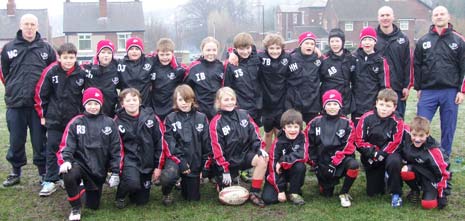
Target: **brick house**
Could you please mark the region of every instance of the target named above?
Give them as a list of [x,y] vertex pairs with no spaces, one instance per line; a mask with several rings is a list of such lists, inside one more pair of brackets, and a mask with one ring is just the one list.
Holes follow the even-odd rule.
[[394,9],[395,23],[403,32],[407,34],[413,47],[415,41],[425,33],[431,23],[430,15],[433,6],[431,1],[417,0],[328,0],[326,8],[323,17],[323,28],[328,31],[333,28],[338,27],[345,31],[346,37],[346,47],[356,47],[359,42],[359,34],[361,29],[367,26],[378,27],[377,12],[379,8],[386,5]]
[[145,30],[143,9],[142,4],[139,0],[124,2],[108,2],[105,0],[99,0],[99,2],[73,2],[66,0],[64,4],[63,30],[65,41],[75,44],[78,49],[78,60],[90,60],[95,54],[97,42],[103,39],[109,39],[115,44],[116,52],[116,57],[122,57],[125,53],[125,42],[129,37],[136,36],[143,39]]
[[3,48],[4,45],[15,38],[16,34],[19,29],[20,21],[21,17],[25,14],[31,14],[35,15],[38,19],[39,26],[38,27],[42,38],[49,41],[51,38],[51,29],[49,21],[48,13],[48,9],[17,9],[16,7],[15,0],[8,0],[6,9],[0,9],[0,22],[1,26],[0,31],[0,48]]

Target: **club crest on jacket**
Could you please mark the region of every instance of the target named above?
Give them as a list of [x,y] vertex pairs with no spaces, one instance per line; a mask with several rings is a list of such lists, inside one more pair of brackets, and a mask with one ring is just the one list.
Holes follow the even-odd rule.
[[111,127],[107,126],[103,128],[102,131],[105,135],[108,135],[112,133],[112,131]]
[[199,124],[196,126],[196,129],[198,132],[202,132],[204,128],[204,125],[203,124]]
[[152,128],[154,125],[154,121],[149,119],[149,120],[146,121],[145,124],[148,128]]
[[246,126],[247,128],[248,122],[246,119],[243,119],[242,121],[241,119],[240,125],[245,128]]

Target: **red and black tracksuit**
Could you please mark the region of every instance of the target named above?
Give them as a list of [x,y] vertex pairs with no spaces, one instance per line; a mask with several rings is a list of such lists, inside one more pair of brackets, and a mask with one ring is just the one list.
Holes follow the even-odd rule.
[[348,193],[359,172],[359,164],[354,158],[355,144],[354,146],[355,132],[354,126],[350,119],[343,116],[330,116],[325,113],[310,121],[305,131],[306,136],[308,136],[309,148],[308,147],[310,164],[314,166],[320,188],[320,193],[328,197],[333,195],[335,185],[339,184],[339,179],[344,176],[344,182],[340,192],[342,194]]
[[448,184],[448,180],[450,179],[451,175],[448,169],[448,157],[439,146],[435,139],[429,136],[424,144],[420,147],[415,147],[411,140],[411,137],[409,133],[404,133],[404,145],[401,154],[403,159],[408,167],[408,171],[402,171],[401,176],[402,178],[412,190],[418,192],[422,190],[423,192],[421,205],[425,208],[429,209],[437,207],[439,198],[446,198],[446,195],[450,194],[450,187]]
[[[166,158],[162,177],[161,175],[162,191],[163,195],[168,195],[171,191],[180,176],[182,178],[181,182],[182,192],[182,196],[187,200],[200,200],[200,174],[204,177],[208,175],[209,166],[207,164],[212,155],[211,144],[209,133],[209,124],[206,115],[195,110],[186,113],[179,111],[171,113],[165,118],[165,138],[168,145],[168,151],[165,151]],[[191,172],[188,174],[181,174],[189,168]]]
[[146,204],[149,201],[151,185],[152,185],[151,178],[155,168],[161,169],[163,164],[162,150],[167,147],[163,137],[164,129],[163,125],[150,107],[148,108],[141,106],[139,112],[139,116],[131,116],[123,109],[118,110],[114,120],[118,126],[119,132],[121,137],[124,150],[124,157],[122,160],[124,164],[120,178],[120,183],[116,195],[116,199],[124,199],[128,194],[131,201],[138,205]]
[[364,52],[362,48],[360,48],[355,52],[356,62],[356,67],[352,82],[352,90],[355,106],[355,110],[351,113],[352,120],[356,127],[360,117],[375,106],[377,96],[379,91],[385,88],[390,88],[390,80],[389,67],[387,61],[377,51],[374,53],[369,55]]
[[248,58],[244,59],[240,57],[237,53],[235,53],[239,60],[238,66],[230,64],[226,64],[224,80],[224,86],[228,86],[232,88],[235,92],[237,96],[237,104],[239,108],[243,109],[248,111],[250,115],[259,126],[261,126],[261,113],[263,106],[263,94],[261,86],[258,75],[260,65],[260,61],[256,51],[253,51]]
[[121,84],[121,89],[132,88],[137,89],[140,93],[142,97],[142,104],[147,107],[151,107],[151,101],[150,97],[151,89],[151,76],[152,70],[154,63],[153,59],[142,54],[138,60],[134,61],[129,60],[127,55],[122,59],[118,60],[117,70],[119,74],[119,80]]
[[7,108],[6,115],[6,121],[9,132],[9,149],[6,158],[13,167],[13,173],[20,175],[21,171],[21,167],[27,164],[27,159],[25,149],[25,145],[27,137],[27,128],[29,127],[30,133],[30,137],[33,150],[33,163],[38,167],[39,175],[43,175],[45,171],[46,158],[45,153],[45,128],[41,126],[40,121],[34,108],[34,90],[43,70],[52,63],[56,61],[56,54],[52,46],[42,40],[39,32],[36,32],[36,36],[34,40],[30,42],[23,38],[21,29],[16,33],[16,38],[4,45],[0,56],[2,73],[1,77],[5,86],[5,103]]
[[322,59],[318,58],[317,54],[313,53],[310,55],[306,55],[302,54],[300,48],[298,48],[291,54],[292,60],[292,64],[288,65],[291,71],[287,79],[287,85],[285,103],[285,109],[293,108],[302,113],[304,122],[308,122],[315,117],[316,117],[321,110],[320,85],[320,66],[322,62]]
[[413,67],[410,48],[410,42],[407,35],[402,32],[394,23],[393,26],[393,31],[389,34],[385,34],[381,29],[379,25],[376,30],[377,34],[377,41],[375,47],[376,51],[379,51],[386,60],[389,66],[390,74],[390,85],[393,90],[397,92],[398,96],[397,109],[402,118],[404,115],[407,102],[400,99],[403,97],[402,90],[405,88],[409,88],[413,86]]
[[221,110],[210,122],[210,135],[214,160],[216,164],[212,168],[212,175],[220,179],[216,182],[221,185],[222,181],[220,176],[224,173],[230,173],[233,178],[238,176],[238,171],[252,168],[251,163],[256,154],[260,154],[260,149],[264,148],[265,144],[261,138],[259,128],[245,110],[236,109],[230,112]]
[[335,54],[331,51],[326,54],[324,58],[320,67],[320,78],[321,82],[320,93],[322,96],[327,90],[335,89],[341,93],[343,100],[342,114],[347,115],[351,113],[355,108],[351,85],[355,71],[356,61],[354,56],[347,49],[343,49],[343,53],[339,56]]
[[68,71],[63,70],[59,62],[55,62],[48,66],[43,72],[35,88],[35,107],[39,118],[46,118],[45,126],[47,130],[46,157],[46,171],[44,181],[51,182],[59,181],[59,168],[57,164],[56,153],[58,150],[63,133],[67,123],[75,116],[82,112],[82,94],[84,83],[84,73],[77,63]]
[[191,86],[194,91],[197,102],[199,106],[199,111],[206,114],[208,119],[212,119],[216,113],[214,106],[215,98],[217,90],[221,88],[223,80],[223,75],[224,67],[222,63],[218,60],[211,62],[207,61],[203,57],[198,60],[193,62],[188,69],[186,73],[185,82],[186,83]]
[[154,61],[153,67],[151,75],[151,101],[152,107],[156,115],[160,117],[161,120],[164,120],[167,115],[173,111],[173,93],[176,87],[181,84],[185,75],[186,70],[182,66],[177,64],[177,63],[174,57],[171,64],[166,65],[162,65],[158,59],[158,56],[153,57]]
[[[287,139],[285,132],[281,130],[270,149],[269,153],[268,172],[267,170],[266,182],[263,191],[262,198],[266,204],[278,203],[278,193],[283,192],[302,195],[302,191],[301,189],[304,183],[306,170],[305,164],[308,160],[308,143],[305,135],[301,133],[293,140]],[[277,173],[276,166],[279,162],[280,166],[280,174]],[[287,187],[289,182],[289,191]]]
[[282,53],[276,60],[269,56],[267,50],[258,54],[261,64],[259,70],[259,79],[263,92],[263,102],[262,119],[265,131],[266,132],[270,132],[274,128],[280,128],[280,121],[281,115],[285,110],[285,104],[287,85],[287,79],[296,65],[292,66],[292,70],[290,64],[292,63],[291,56],[284,51]]
[[[124,153],[117,126],[112,119],[102,114],[94,115],[84,112],[84,114],[74,117],[68,124],[65,129],[61,142],[59,151],[57,153],[58,163],[60,166],[65,162],[70,162],[72,166],[71,170],[63,174],[64,183],[68,194],[68,200],[73,208],[81,208],[81,196],[86,192],[86,208],[98,209],[102,192],[102,187],[109,170],[114,174],[119,174],[122,168]],[[82,179],[85,189],[80,191],[79,187]]]
[[117,89],[121,89],[120,77],[117,71],[118,63],[113,59],[110,64],[105,67],[98,64],[91,64],[81,65],[85,72],[85,76],[84,89],[91,87],[95,87],[101,90],[103,94],[104,100],[102,108],[102,113],[110,117],[114,117],[115,112],[118,102],[118,94]]
[[402,181],[400,176],[401,166],[401,160],[400,151],[401,143],[403,139],[404,125],[402,118],[395,113],[385,118],[379,117],[375,109],[364,114],[360,119],[359,123],[356,128],[356,133],[355,142],[358,150],[361,154],[361,161],[365,169],[367,182],[367,193],[370,197],[376,194],[384,194],[385,190],[385,172],[387,175],[387,185],[390,193],[402,195],[401,185]]

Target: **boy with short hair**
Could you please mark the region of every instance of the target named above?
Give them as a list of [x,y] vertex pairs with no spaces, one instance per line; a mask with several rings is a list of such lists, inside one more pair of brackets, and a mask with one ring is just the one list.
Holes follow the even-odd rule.
[[322,61],[315,51],[317,37],[311,32],[302,32],[299,37],[299,45],[291,55],[293,63],[289,67],[294,71],[288,76],[287,82],[285,109],[294,108],[302,113],[304,122],[307,123],[317,116],[321,110],[320,95],[320,67]]
[[184,76],[186,70],[177,62],[174,54],[175,44],[170,38],[161,38],[157,43],[157,53],[154,58],[153,67],[151,74],[151,82],[152,86],[151,93],[151,101],[153,110],[161,120],[164,120],[167,115],[173,111],[173,103],[171,98],[176,87],[182,83]]
[[238,57],[238,65],[233,65],[226,62],[225,65],[225,69],[224,86],[230,86],[236,93],[238,106],[242,109],[247,110],[249,114],[257,124],[258,126],[262,126],[261,116],[261,112],[263,104],[262,97],[262,91],[258,76],[258,72],[260,64],[260,61],[255,50],[254,41],[250,34],[243,32],[238,34],[234,38],[233,43],[235,51],[231,52]]
[[442,210],[447,204],[447,196],[451,193],[447,182],[451,175],[448,169],[447,156],[433,137],[430,136],[430,125],[428,119],[418,116],[412,120],[409,133],[405,133],[404,144],[401,154],[406,163],[402,168],[401,175],[402,179],[407,183],[411,190],[407,197],[412,203],[418,203],[420,196],[420,190],[423,192],[421,204],[424,209],[432,209],[437,207]]
[[262,117],[265,134],[265,143],[268,150],[272,144],[273,138],[277,133],[280,127],[280,119],[282,114],[285,110],[286,86],[289,75],[297,69],[296,65],[291,66],[291,56],[284,51],[284,40],[279,34],[268,34],[263,41],[265,51],[258,54],[261,64],[259,70],[259,78],[263,92],[263,106]]
[[373,196],[377,194],[384,194],[385,190],[385,173],[387,176],[387,185],[392,196],[391,203],[392,207],[396,208],[402,206],[402,194],[401,185],[402,181],[400,176],[401,166],[401,158],[399,148],[403,138],[404,127],[404,123],[401,117],[395,112],[398,99],[396,92],[391,89],[383,89],[378,94],[374,110],[369,111],[361,117],[356,129],[356,136],[355,141],[357,146],[357,150],[361,153],[361,161],[366,171],[367,189],[368,196]]
[[39,194],[41,196],[49,196],[57,190],[57,182],[60,178],[56,155],[60,141],[67,123],[75,116],[82,112],[82,108],[81,101],[84,82],[84,73],[79,66],[77,62],[77,49],[72,43],[65,43],[59,47],[57,51],[58,55],[58,62],[53,63],[44,70],[35,88],[35,108],[41,121],[41,124],[47,128],[46,159],[46,171],[42,188]]
[[314,166],[320,189],[320,193],[327,198],[333,195],[335,185],[339,184],[339,179],[344,177],[344,181],[339,195],[340,201],[342,207],[350,207],[352,198],[348,193],[358,175],[359,169],[359,164],[354,158],[355,144],[354,146],[355,132],[354,126],[350,119],[346,118],[342,113],[343,101],[341,94],[336,90],[332,89],[324,93],[322,97],[323,111],[321,115],[313,119],[307,126],[305,133],[308,138],[309,146],[310,164]]
[[365,27],[360,34],[360,46],[355,53],[356,61],[356,68],[352,83],[352,87],[353,97],[355,101],[355,109],[351,116],[356,127],[360,118],[365,112],[366,112],[372,109],[375,103],[378,92],[385,88],[390,88],[389,71],[389,67],[386,60],[375,49],[377,38],[376,31],[371,27]]
[[[109,170],[112,174],[108,182],[110,187],[116,187],[119,183],[119,175],[122,164],[121,160],[124,155],[117,126],[113,120],[105,115],[101,114],[101,109],[103,102],[103,94],[98,88],[91,88],[85,89],[82,100],[82,104],[85,110],[83,114],[75,116],[68,124],[64,132],[58,152],[56,153],[58,161],[60,174],[63,174],[64,183],[68,197],[68,201],[72,208],[69,216],[69,220],[80,220],[81,216],[81,197],[85,192],[86,207],[95,210],[99,208],[103,185]],[[82,181],[84,189],[79,185]]]
[[150,91],[151,89],[151,76],[153,65],[154,60],[145,56],[144,51],[144,47],[143,40],[138,37],[132,37],[126,40],[126,50],[127,54],[123,58],[118,61],[118,65],[119,79],[122,85],[120,89],[133,88],[137,89],[140,93],[142,97],[142,104],[147,107],[151,107]]
[[86,73],[85,78],[84,88],[94,87],[99,88],[102,92],[104,96],[104,102],[102,108],[102,113],[110,117],[114,116],[118,100],[118,94],[117,89],[121,88],[120,80],[117,69],[118,65],[117,61],[114,58],[114,44],[109,40],[105,40],[98,41],[97,46],[97,52],[92,63],[89,64],[85,64],[81,66]]
[[[305,164],[308,159],[308,144],[306,140],[306,136],[302,133],[302,125],[303,123],[302,114],[294,109],[290,109],[282,114],[281,121],[281,125],[282,129],[275,140],[269,152],[270,156],[268,164],[268,173],[263,191],[263,199],[266,204],[289,201],[296,205],[301,205],[305,204],[302,194],[301,188],[304,183],[306,168]],[[289,182],[289,191],[287,187]]]

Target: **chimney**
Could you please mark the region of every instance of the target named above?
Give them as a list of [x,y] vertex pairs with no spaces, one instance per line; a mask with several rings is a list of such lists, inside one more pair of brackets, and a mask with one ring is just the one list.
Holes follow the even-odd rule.
[[99,0],[99,17],[102,18],[106,18],[107,16],[107,1],[105,0]]
[[16,9],[16,5],[14,0],[8,0],[7,7],[7,15],[10,16],[14,16],[15,14]]

